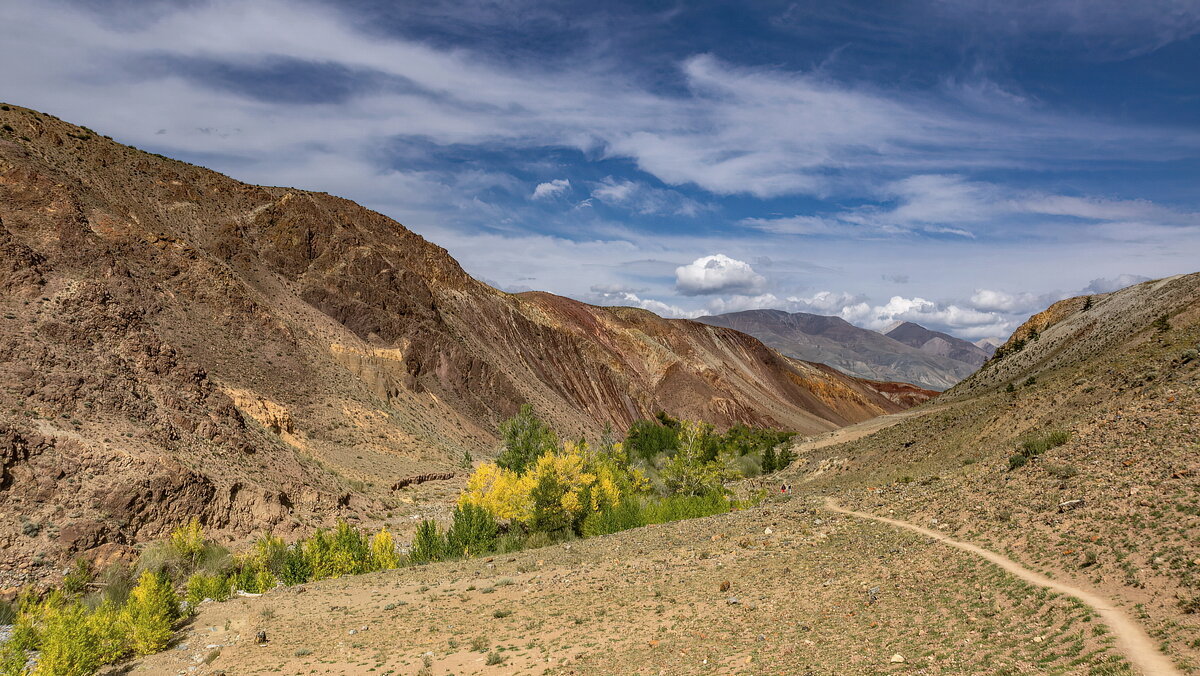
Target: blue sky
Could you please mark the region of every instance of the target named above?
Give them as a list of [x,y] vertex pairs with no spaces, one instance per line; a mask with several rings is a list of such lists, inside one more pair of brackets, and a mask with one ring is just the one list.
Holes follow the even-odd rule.
[[904,318],[970,338],[1003,337],[1025,317],[1057,298],[1200,269],[1200,3],[1190,0],[887,0],[851,2],[448,2],[310,1],[4,2],[0,41],[0,99],[49,112],[140,147],[201,164],[243,180],[332,192],[380,210],[450,250],[469,272],[505,290],[542,289],[597,303],[638,305],[672,317],[761,307],[834,314],[873,329]]

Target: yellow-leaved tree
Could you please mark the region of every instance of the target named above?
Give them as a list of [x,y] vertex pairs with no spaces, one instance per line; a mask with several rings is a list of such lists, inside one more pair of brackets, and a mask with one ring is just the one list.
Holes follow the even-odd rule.
[[460,504],[473,504],[486,510],[497,519],[504,519],[519,522],[527,522],[532,517],[533,507],[531,494],[534,484],[532,474],[521,475],[490,462],[481,463],[468,481],[468,486],[460,498]]

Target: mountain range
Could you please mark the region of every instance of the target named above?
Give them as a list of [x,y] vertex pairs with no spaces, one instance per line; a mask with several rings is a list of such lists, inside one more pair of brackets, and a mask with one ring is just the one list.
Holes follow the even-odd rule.
[[244,184],[206,169],[143,152],[34,110],[0,105],[0,478],[0,537],[11,543],[0,566],[13,585],[38,574],[23,554],[36,549],[52,559],[111,543],[128,544],[153,538],[193,516],[239,534],[266,527],[284,530],[328,522],[332,515],[376,512],[394,505],[388,486],[406,477],[453,470],[467,453],[484,458],[497,450],[497,425],[528,402],[564,436],[597,435],[608,424],[619,430],[660,411],[725,427],[739,423],[813,434],[909,407],[935,394],[912,385],[866,381],[825,365],[792,359],[741,332],[685,320],[667,320],[640,309],[596,307],[547,293],[506,294],[472,278],[441,248],[376,212],[328,194]]
[[945,390],[970,375],[988,359],[990,353],[979,346],[941,332],[932,331],[912,322],[904,322],[883,333],[858,327],[838,317],[777,310],[750,310],[697,318],[699,322],[738,330],[753,336],[778,351],[793,358],[827,364],[843,372],[863,378],[907,382],[938,391]]

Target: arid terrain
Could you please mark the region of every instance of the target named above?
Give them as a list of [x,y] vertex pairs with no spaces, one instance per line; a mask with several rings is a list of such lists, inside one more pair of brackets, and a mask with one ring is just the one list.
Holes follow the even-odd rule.
[[[144,153],[32,110],[0,105],[0,482],[0,590],[61,578],[62,563],[78,553],[101,562],[129,560],[141,546],[196,516],[211,536],[237,549],[246,536],[270,532],[292,540],[340,517],[368,527],[386,525],[405,543],[422,518],[446,524],[466,482],[462,456],[493,457],[499,423],[528,402],[567,440],[662,412],[726,427],[738,423],[793,430],[796,461],[781,472],[729,484],[732,493],[767,497],[746,509],[519,551],[329,579],[199,605],[167,651],[122,665],[114,672],[160,674],[341,673],[1160,674],[1200,672],[1200,274],[1167,278],[1113,292],[1063,300],[1029,319],[978,371],[940,396],[916,386],[851,378],[831,367],[788,358],[738,330],[658,317],[644,310],[593,306],[545,293],[506,294],[472,279],[441,249],[381,215],[326,194],[246,185],[197,167]],[[909,349],[928,356],[967,347],[908,328]]]
[[627,308],[600,308],[546,293],[506,294],[471,278],[441,249],[384,216],[327,194],[247,185],[199,167],[142,152],[36,111],[0,105],[0,490],[0,589],[11,595],[23,583],[58,575],[58,565],[81,553],[94,557],[129,556],[131,545],[161,536],[194,516],[230,539],[268,529],[293,534],[342,516],[369,520],[407,509],[411,499],[391,489],[405,479],[455,473],[465,453],[484,458],[496,451],[496,425],[529,402],[565,436],[597,435],[607,423],[618,429],[660,411],[726,426],[739,422],[812,433],[902,410],[933,395],[918,387],[850,378],[826,366],[787,359],[745,334]]
[[[1110,295],[1065,300],[1027,322],[993,362],[935,403],[797,441],[798,462],[769,481],[770,498],[756,508],[517,553],[328,581],[203,607],[177,649],[137,663],[133,673],[267,673],[460,673],[1163,674],[1200,672],[1200,617],[1195,600],[1200,563],[1196,431],[1200,410],[1200,274],[1141,284]],[[1070,431],[1067,440],[1011,467],[1024,442],[1053,429]],[[265,646],[253,643],[257,631],[268,632]]]

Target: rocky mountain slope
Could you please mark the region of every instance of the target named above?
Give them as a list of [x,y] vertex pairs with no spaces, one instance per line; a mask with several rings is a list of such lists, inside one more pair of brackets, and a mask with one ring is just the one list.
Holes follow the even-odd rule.
[[934,405],[868,437],[806,453],[793,472],[811,490],[842,492],[843,501],[870,512],[935,527],[947,534],[1012,556],[1026,565],[1112,599],[1141,621],[1185,674],[1200,672],[1200,513],[1200,273],[1143,283],[1109,294],[1067,299],[1028,319],[977,373],[942,395]]
[[946,357],[978,367],[983,365],[994,351],[989,351],[977,345],[942,332],[933,331],[913,322],[903,322],[883,333],[888,337],[932,355]]
[[193,515],[235,533],[313,525],[336,513],[366,515],[399,507],[388,489],[396,479],[453,468],[465,451],[483,457],[495,450],[497,424],[528,401],[564,435],[595,434],[607,423],[619,429],[658,410],[723,426],[738,422],[812,433],[902,409],[933,394],[902,384],[873,383],[781,356],[746,334],[626,308],[600,308],[544,293],[508,295],[473,279],[442,249],[378,213],[326,194],[249,185],[201,168],[136,150],[36,111],[0,104],[0,403],[0,533],[2,586],[40,575],[40,564],[101,546],[149,539]]
[[[958,343],[970,344],[947,335],[929,331],[915,324],[910,325],[930,335],[917,346],[880,333],[855,326],[838,317],[770,310],[750,310],[697,318],[697,322],[730,328],[750,334],[782,353],[797,359],[823,363],[858,377],[914,383],[922,387],[938,390],[945,390],[970,375],[984,361],[973,356],[970,361],[960,360],[968,352]],[[899,335],[914,338],[917,331],[907,329]]]

